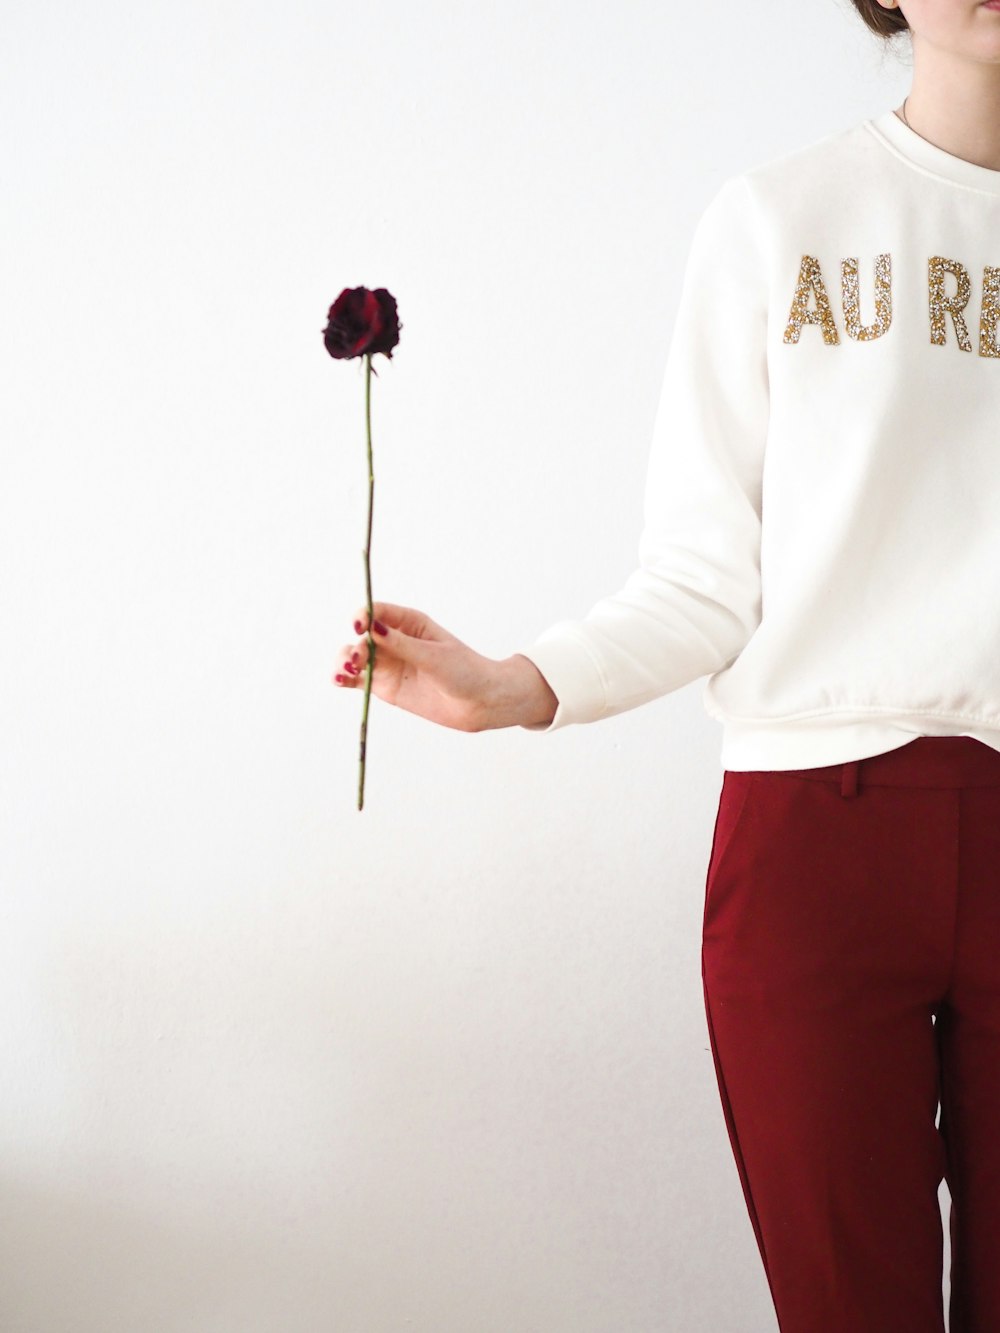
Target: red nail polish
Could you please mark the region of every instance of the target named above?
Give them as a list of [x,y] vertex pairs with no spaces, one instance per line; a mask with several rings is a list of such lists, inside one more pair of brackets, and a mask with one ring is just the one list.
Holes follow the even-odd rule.
[[345,683],[345,677],[338,673],[335,677],[336,682],[341,684]]
[[373,627],[375,632],[383,636],[386,636],[388,632],[387,628],[376,619],[373,623]]
[[356,633],[361,634],[362,632],[362,626],[360,620],[354,620],[354,629]]

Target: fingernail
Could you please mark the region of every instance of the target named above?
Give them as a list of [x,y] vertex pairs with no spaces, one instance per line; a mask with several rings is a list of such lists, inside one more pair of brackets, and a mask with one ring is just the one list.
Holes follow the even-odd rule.
[[362,633],[362,625],[360,620],[354,620],[354,628],[355,632],[359,634]]
[[376,619],[373,623],[373,627],[376,633],[383,636],[386,636],[388,632],[387,628]]
[[345,662],[344,668],[349,674],[354,675],[358,674],[358,669],[349,662]]
[[342,684],[345,683],[345,677],[338,673],[335,677],[335,681]]

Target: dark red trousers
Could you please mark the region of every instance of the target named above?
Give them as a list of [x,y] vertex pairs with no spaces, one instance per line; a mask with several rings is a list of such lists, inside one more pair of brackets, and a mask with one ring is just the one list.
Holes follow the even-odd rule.
[[705,1004],[718,1083],[733,1152],[782,1333],[943,1333],[943,1235],[938,1190],[945,1178],[951,1195],[950,1333],[1000,1333],[1000,753],[968,736],[921,736],[898,750],[842,765],[793,771],[725,771],[707,878],[702,953]]

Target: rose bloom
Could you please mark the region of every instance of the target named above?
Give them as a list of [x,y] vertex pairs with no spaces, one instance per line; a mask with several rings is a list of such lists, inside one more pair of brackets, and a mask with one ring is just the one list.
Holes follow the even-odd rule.
[[391,359],[392,349],[399,341],[399,324],[396,299],[384,288],[373,290],[361,286],[351,289],[345,288],[330,307],[328,314],[328,324],[324,331],[324,343],[329,354],[336,359],[347,359],[380,353]]

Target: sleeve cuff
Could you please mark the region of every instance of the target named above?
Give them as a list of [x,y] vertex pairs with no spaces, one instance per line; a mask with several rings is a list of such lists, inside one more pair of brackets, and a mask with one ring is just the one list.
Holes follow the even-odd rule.
[[587,645],[576,633],[571,623],[563,621],[546,631],[528,648],[517,651],[532,662],[545,678],[558,700],[556,712],[549,723],[521,724],[525,729],[547,734],[570,724],[593,722],[605,716],[607,711],[607,697],[602,675]]

